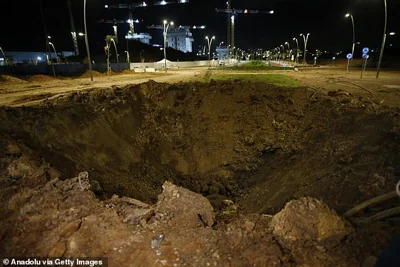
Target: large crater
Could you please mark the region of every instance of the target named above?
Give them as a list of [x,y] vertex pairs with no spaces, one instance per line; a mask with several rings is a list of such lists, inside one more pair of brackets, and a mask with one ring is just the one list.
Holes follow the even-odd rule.
[[88,171],[92,180],[97,180],[106,193],[100,197],[108,197],[115,193],[147,201],[155,201],[165,180],[169,180],[208,197],[217,208],[222,199],[230,198],[237,202],[247,212],[274,213],[291,199],[306,195],[319,198],[338,211],[343,211],[360,201],[393,189],[400,171],[399,164],[399,113],[357,95],[335,94],[328,95],[312,93],[305,88],[286,89],[263,84],[239,82],[184,83],[173,85],[150,82],[142,84],[104,90],[95,89],[58,97],[36,106],[12,108],[1,108],[0,113],[0,129],[3,145],[12,140],[30,147],[60,171],[63,178],[72,177],[82,171]]

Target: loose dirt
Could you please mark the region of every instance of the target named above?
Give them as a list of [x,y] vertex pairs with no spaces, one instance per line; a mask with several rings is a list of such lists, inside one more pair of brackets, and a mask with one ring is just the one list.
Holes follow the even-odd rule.
[[[0,110],[0,131],[4,148],[11,143],[26,147],[49,165],[61,180],[76,176],[81,171],[88,171],[91,182],[96,184],[96,196],[103,201],[115,194],[138,199],[159,208],[163,185],[166,180],[207,197],[221,217],[217,217],[217,224],[233,224],[222,231],[223,235],[238,234],[237,238],[225,240],[211,238],[215,233],[206,231],[201,233],[201,245],[218,242],[219,250],[224,250],[222,259],[237,267],[241,264],[275,262],[284,266],[298,266],[308,263],[314,266],[353,266],[370,255],[376,256],[395,233],[399,233],[399,223],[386,221],[372,230],[369,225],[356,225],[355,234],[343,225],[341,229],[340,250],[325,248],[320,251],[324,261],[312,263],[311,250],[307,252],[306,240],[299,255],[292,251],[298,245],[283,240],[279,232],[267,230],[270,221],[261,222],[262,214],[273,215],[282,210],[288,201],[306,196],[321,200],[340,214],[362,201],[393,190],[400,173],[399,159],[400,109],[382,102],[381,95],[358,91],[351,92],[334,90],[328,93],[304,88],[281,88],[270,85],[236,81],[225,82],[164,84],[151,81],[143,84],[75,92],[54,98],[35,106],[14,108],[7,107]],[[63,245],[56,245],[58,241],[52,239],[53,248],[38,244],[32,253],[44,255],[56,247],[74,254],[62,239]],[[45,173],[34,185],[39,186],[54,178]],[[365,210],[360,216],[369,216],[386,207]],[[227,200],[237,207],[237,212],[226,212]],[[144,237],[133,242],[150,241],[149,232],[139,232]],[[243,240],[243,232],[236,229],[249,228],[249,239]],[[110,224],[122,229],[127,226],[118,224],[110,214]],[[204,257],[215,254],[205,254],[194,266],[205,266]],[[205,217],[200,216],[205,226],[216,226]],[[257,250],[249,244],[263,244],[267,247]],[[56,199],[63,198],[54,191],[48,192]],[[102,208],[96,216],[107,218]],[[253,221],[246,223],[254,212],[258,214]],[[240,262],[234,255],[238,253],[244,255]],[[259,231],[253,231],[253,224],[260,226]],[[188,232],[186,238],[199,238]],[[49,219],[41,218],[37,224],[42,224]],[[86,218],[90,214],[86,213],[75,218]],[[86,195],[76,204],[85,203]],[[60,210],[70,209],[74,204],[70,204]],[[174,236],[182,235],[182,231],[175,231]],[[121,249],[123,251],[131,251],[132,247]],[[13,153],[21,161],[21,155]],[[189,239],[181,239],[186,245]],[[271,252],[261,256],[266,250]],[[4,161],[11,161],[9,156]]]
[[30,82],[39,82],[37,83],[49,82],[53,81],[58,80],[57,78],[45,75],[34,75],[29,77],[26,79]]
[[26,81],[12,76],[6,75],[0,75],[0,83],[7,84],[24,84],[28,82]]

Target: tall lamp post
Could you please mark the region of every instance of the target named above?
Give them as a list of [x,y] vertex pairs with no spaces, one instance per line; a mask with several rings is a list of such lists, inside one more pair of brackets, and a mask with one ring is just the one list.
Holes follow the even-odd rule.
[[85,35],[84,33],[85,38],[86,50],[87,50],[88,62],[89,66],[90,74],[91,81],[93,81],[93,75],[91,61],[89,45],[88,40],[87,28],[86,17],[86,0],[84,0],[84,25]]
[[127,55],[127,62],[129,65],[130,61],[130,58],[129,51],[125,51],[125,52]]
[[291,53],[290,46],[289,42],[285,42],[285,44],[288,46],[288,50],[287,50],[289,54],[289,62],[290,60]]
[[306,55],[307,47],[308,39],[310,35],[310,33],[309,33],[305,36],[304,34],[300,34],[301,37],[302,35],[304,42],[304,56],[303,63],[306,64],[307,64],[306,59]]
[[385,15],[384,30],[382,43],[381,47],[379,60],[377,70],[376,78],[378,79],[379,77],[382,60],[384,51],[387,34],[386,35],[387,29],[387,1],[385,0],[384,1]]
[[210,39],[207,35],[205,38],[207,40],[208,46],[208,52],[209,64],[211,67],[211,46],[212,42],[215,38],[215,36],[214,36],[211,38]]
[[355,27],[354,18],[352,14],[348,13],[344,16],[346,17],[350,17],[352,21],[353,33],[353,38],[352,53],[352,57],[349,62],[348,70],[350,70],[352,65],[353,58],[354,58],[355,42]]
[[114,45],[116,55],[118,70],[120,72],[119,57],[117,49],[115,40],[112,38],[111,40]]
[[167,73],[167,66],[166,57],[167,41],[167,33],[170,25],[172,26],[175,24],[172,22],[168,23],[165,19],[163,22],[164,28],[163,34],[164,38],[164,63],[165,73]]
[[298,40],[295,36],[293,39],[295,42],[296,40],[296,48],[297,46],[296,55],[296,63],[298,64],[299,51],[299,47]]
[[282,60],[285,61],[285,49],[284,51],[285,46],[284,45],[280,45],[281,48],[282,46]]
[[4,58],[5,64],[6,67],[7,65],[7,61],[6,57],[2,48],[0,46],[0,50]]
[[49,44],[53,49],[55,53],[56,61],[58,64],[58,59],[57,52],[53,43],[52,42],[48,42]]

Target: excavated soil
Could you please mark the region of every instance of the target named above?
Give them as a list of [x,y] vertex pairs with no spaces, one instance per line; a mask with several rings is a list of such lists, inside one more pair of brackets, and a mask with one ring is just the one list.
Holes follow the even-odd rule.
[[[227,82],[164,84],[151,82],[142,84],[104,90],[87,90],[49,100],[37,106],[16,108],[1,108],[0,113],[0,133],[4,150],[9,143],[23,146],[47,163],[45,175],[28,187],[43,185],[56,176],[62,180],[77,176],[78,172],[87,171],[97,197],[104,201],[115,194],[133,198],[158,206],[164,182],[169,181],[206,197],[217,211],[227,216],[225,205],[229,199],[238,207],[239,217],[222,216],[220,222],[243,226],[251,214],[277,214],[288,201],[306,196],[321,200],[340,214],[362,201],[393,190],[400,174],[399,157],[399,109],[387,107],[372,97],[362,94],[349,94],[341,92],[315,93],[304,88],[281,88],[269,85],[237,81]],[[315,264],[311,256],[305,252],[300,256],[291,250],[295,245],[286,243],[279,234],[262,229],[262,216],[257,215],[251,224],[261,227],[249,236],[240,234],[239,241],[246,237],[246,250],[235,251],[236,238],[222,241],[212,233],[204,229],[203,238],[211,237],[213,244],[226,241],[229,246],[223,247],[225,258],[234,266],[246,266],[250,261],[262,266],[266,262],[284,266],[349,266],[379,252],[398,231],[398,221],[386,221],[356,228],[356,237],[342,246],[348,254],[336,250]],[[360,216],[367,216],[379,211],[379,207],[365,212]],[[245,253],[241,260],[233,259],[232,253]],[[258,242],[265,242],[263,250],[251,247]],[[204,261],[198,261],[195,266],[206,266]],[[46,247],[40,255],[46,254],[52,248]],[[99,210],[96,216],[105,216],[103,210]],[[188,243],[189,234],[180,241]],[[266,251],[270,251],[263,257],[257,254]],[[54,194],[53,199],[64,199]],[[22,154],[14,153],[20,159]],[[147,231],[144,238],[149,239]]]
[[26,79],[30,82],[36,82],[40,83],[45,82],[49,82],[54,81],[59,79],[56,78],[51,76],[39,74],[40,75],[36,75],[30,76]]

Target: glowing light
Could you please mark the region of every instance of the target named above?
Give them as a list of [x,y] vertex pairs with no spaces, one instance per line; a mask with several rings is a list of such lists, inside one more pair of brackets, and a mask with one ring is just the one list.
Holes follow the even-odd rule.
[[273,14],[274,14],[274,10],[272,10],[268,13]]
[[160,2],[160,5],[166,5],[168,3],[164,0]]

